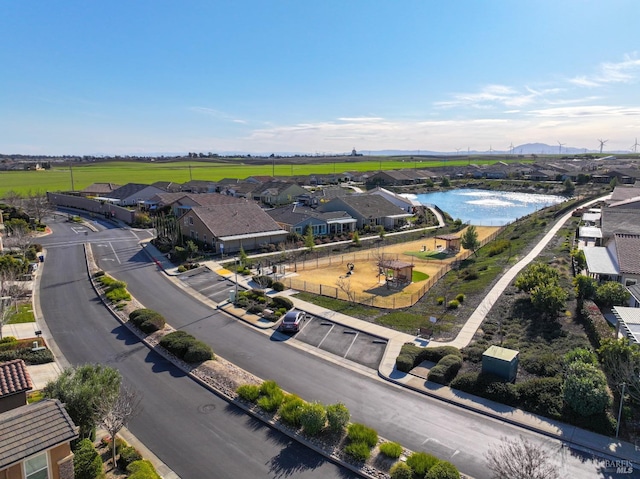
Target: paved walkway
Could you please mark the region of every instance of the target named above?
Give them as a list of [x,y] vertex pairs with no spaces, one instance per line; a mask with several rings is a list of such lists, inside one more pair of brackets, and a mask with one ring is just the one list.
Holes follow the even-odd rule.
[[[395,361],[403,344],[410,343],[426,346],[452,345],[460,348],[468,344],[491,307],[519,272],[539,254],[567,220],[571,217],[571,212],[561,217],[535,248],[529,254],[510,269],[496,284],[474,312],[465,326],[453,341],[446,343],[430,342],[412,335],[396,331],[303,301],[293,296],[296,292],[289,290],[279,294],[290,297],[296,308],[311,313],[388,340],[388,344],[378,370],[378,376],[402,386],[456,405],[560,440],[578,447],[594,451],[605,457],[629,460],[640,465],[640,452],[634,444],[614,439],[540,416],[515,408],[426,381],[426,378],[398,371],[395,367]],[[226,301],[217,305],[228,313],[261,329],[271,329],[276,325],[256,315],[249,314]],[[174,275],[176,270],[153,245],[147,244],[144,250],[155,260],[157,265],[169,267],[168,273]],[[203,264],[212,271],[218,271],[232,281],[236,280],[236,275],[225,271],[216,261],[208,261]],[[250,277],[237,276],[238,283],[251,289]],[[599,198],[582,206],[586,206],[604,199]]]

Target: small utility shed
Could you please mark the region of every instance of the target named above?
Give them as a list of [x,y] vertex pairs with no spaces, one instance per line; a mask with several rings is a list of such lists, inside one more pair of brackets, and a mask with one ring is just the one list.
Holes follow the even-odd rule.
[[509,349],[493,345],[492,345],[483,353],[482,360],[482,372],[492,374],[500,377],[510,382],[515,381],[518,367],[518,359],[519,351]]

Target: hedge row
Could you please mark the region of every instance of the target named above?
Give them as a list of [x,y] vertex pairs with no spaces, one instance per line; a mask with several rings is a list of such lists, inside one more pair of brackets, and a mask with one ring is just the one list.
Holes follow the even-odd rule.
[[613,329],[604,317],[596,304],[590,300],[584,300],[582,303],[582,307],[579,308],[579,318],[583,324],[586,332],[594,349],[599,349],[601,345],[602,340],[608,338],[614,338],[615,334]]
[[141,330],[146,333],[152,333],[164,328],[166,321],[164,317],[159,313],[150,309],[143,308],[131,312],[128,319]]
[[133,462],[128,466],[126,470],[129,474],[127,479],[161,479],[160,475],[156,471],[151,462],[147,460],[139,460],[134,462]]
[[[378,443],[377,431],[362,424],[349,423],[350,414],[346,406],[340,403],[325,406],[317,402],[309,403],[295,395],[284,393],[275,381],[264,381],[260,386],[247,384],[239,386],[236,391],[239,397],[256,404],[264,410],[277,413],[280,420],[310,436],[326,433],[332,434],[329,438],[334,439],[333,434],[347,430],[348,443],[344,449],[345,453],[358,462],[366,461],[371,456],[371,451]],[[455,466],[434,456],[419,452],[412,454],[407,462],[398,461],[390,470],[391,479],[410,479],[417,477],[428,479],[459,479],[460,475]],[[393,459],[401,457],[403,446],[394,442],[384,442],[379,449],[381,454]],[[444,353],[442,349],[427,356],[431,358]],[[457,355],[452,356],[459,359]]]
[[448,385],[455,376],[456,376],[462,365],[462,358],[458,355],[450,354],[443,357],[429,372],[427,379],[434,382],[445,385]]
[[518,384],[508,383],[493,375],[474,372],[462,374],[454,379],[449,386],[453,388],[511,406],[520,408],[552,419],[561,420],[602,434],[609,435],[615,430],[615,419],[606,414],[597,414],[584,418],[578,418],[564,402],[563,387],[564,380],[560,377],[552,377],[536,378]]
[[160,341],[160,345],[175,356],[189,363],[197,363],[215,358],[213,351],[208,345],[203,342],[198,340],[193,336],[183,331],[175,331],[164,336]]
[[451,346],[443,346],[431,348],[426,348],[420,347],[412,343],[405,343],[402,347],[399,355],[396,360],[396,367],[399,371],[408,372],[423,361],[427,361],[438,362],[446,356],[451,355],[462,357],[460,350]]

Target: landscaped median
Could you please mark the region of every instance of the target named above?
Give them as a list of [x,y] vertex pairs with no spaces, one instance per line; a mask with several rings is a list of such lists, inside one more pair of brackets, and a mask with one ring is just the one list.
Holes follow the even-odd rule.
[[[378,479],[387,478],[398,479],[409,478],[414,471],[429,479],[454,479],[462,477],[454,466],[433,456],[420,452],[409,451],[398,444],[379,438],[375,430],[360,424],[348,424],[350,414],[343,405],[339,404],[325,406],[316,402],[309,403],[294,395],[286,393],[273,381],[264,381],[220,357],[216,357],[208,346],[182,331],[174,331],[157,312],[145,308],[132,297],[123,307],[119,301],[115,304],[106,298],[106,286],[99,284],[95,277],[103,277],[96,265],[89,245],[85,245],[87,264],[92,283],[102,299],[119,321],[128,326],[150,347],[168,359],[216,394],[331,460],[365,477]],[[208,358],[206,352],[212,353]]]

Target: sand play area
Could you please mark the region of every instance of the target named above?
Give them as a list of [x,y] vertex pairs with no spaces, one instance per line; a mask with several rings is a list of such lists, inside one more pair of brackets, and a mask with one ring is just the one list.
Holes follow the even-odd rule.
[[[344,290],[338,287],[338,283],[345,285],[357,296],[356,301],[370,303],[372,295],[378,297],[376,305],[386,307],[404,307],[414,303],[426,291],[425,286],[433,284],[434,279],[447,270],[452,262],[468,257],[470,253],[462,247],[458,253],[449,252],[444,249],[445,241],[432,237],[416,241],[389,245],[383,244],[380,248],[372,249],[321,259],[317,262],[313,260],[296,264],[297,272],[287,271],[287,278],[291,278],[293,287],[318,293],[319,285],[323,285],[323,294],[334,296],[330,290],[335,287],[339,298],[347,299]],[[378,263],[381,257],[386,261],[399,261],[413,264],[414,272],[426,274],[429,278],[414,273],[414,277],[422,276],[417,282],[387,285],[387,277],[379,272]],[[499,227],[476,226],[478,238],[481,242],[497,231]],[[460,237],[464,229],[454,235]],[[350,265],[353,265],[353,271],[349,274]]]

